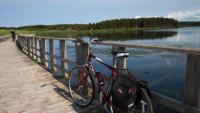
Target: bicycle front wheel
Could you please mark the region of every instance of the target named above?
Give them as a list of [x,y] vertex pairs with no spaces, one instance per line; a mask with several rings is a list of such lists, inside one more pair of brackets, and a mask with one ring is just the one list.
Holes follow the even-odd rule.
[[147,92],[144,88],[141,88],[140,91],[140,100],[137,104],[137,106],[134,111],[134,113],[153,113],[153,108],[150,97],[149,96]]
[[91,75],[85,67],[75,67],[75,69],[74,67],[70,73],[68,85],[70,94],[72,98],[72,99],[77,105],[81,107],[85,107],[89,106],[92,102],[94,98],[95,85]]

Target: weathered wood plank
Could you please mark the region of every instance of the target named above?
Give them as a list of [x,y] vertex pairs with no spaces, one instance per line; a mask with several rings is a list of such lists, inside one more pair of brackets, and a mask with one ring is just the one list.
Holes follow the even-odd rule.
[[31,44],[30,49],[31,47],[31,57],[34,58],[33,45],[33,40],[34,40],[32,36],[30,39]]
[[40,56],[41,64],[45,65],[45,60],[44,62],[45,57],[45,53],[44,55],[45,49],[45,39],[41,39],[39,40],[40,48]]
[[[64,113],[68,112],[68,113],[72,112],[77,113],[83,110],[75,106],[70,100],[67,95],[63,95],[67,97],[62,97],[59,91],[64,91],[64,94],[66,94],[67,90],[66,86],[51,76],[54,76],[45,70],[35,63],[25,55],[18,51],[13,42],[7,41],[0,44],[0,70],[1,74],[0,79],[0,112],[4,113],[26,113],[24,112],[31,113]],[[90,113],[87,111],[84,113]],[[14,63],[16,65],[13,65],[13,61]]]
[[38,56],[37,51],[37,43],[38,39],[36,38],[34,38],[34,47],[33,47],[35,50],[35,60],[38,61],[38,57],[37,54]]
[[76,64],[81,65],[85,64],[87,60],[89,51],[90,51],[89,46],[87,43],[77,43],[75,44],[76,56]]
[[[126,69],[127,69],[127,65],[126,67],[127,63],[126,65],[127,61],[126,63],[126,58],[117,58],[117,69],[119,73],[121,71],[119,70]],[[123,47],[118,47],[117,46],[116,51],[121,52],[125,52],[125,49],[127,48]]]
[[[176,47],[162,46],[145,45],[139,44],[141,45],[131,44],[125,44],[106,42],[97,42],[99,43],[93,42],[92,44],[106,45],[109,46],[121,47],[134,48],[140,48],[153,50],[164,51],[175,52],[179,53],[192,54],[200,54],[200,49],[188,48],[180,48]],[[64,40],[73,41],[76,39],[68,38],[64,38],[48,37],[39,37],[37,38],[44,39],[51,39]],[[30,37],[31,36],[26,36],[25,34],[26,37]],[[23,35],[21,35],[23,36],[25,35]]]
[[54,67],[53,66],[54,60],[53,56],[54,52],[53,50],[54,46],[53,39],[49,39],[49,48],[50,56],[49,54],[50,58],[50,63],[51,65],[50,69],[53,73],[54,71]]
[[197,107],[200,108],[200,55],[188,54],[187,57],[187,74],[186,78],[185,93],[185,102],[189,104]]
[[[60,40],[60,55],[62,59],[65,59],[65,40]],[[61,76],[64,76],[65,74],[65,64],[64,60],[61,60]]]
[[111,42],[113,43],[107,42],[102,42],[94,43],[93,41],[93,44],[104,45],[111,46],[120,47],[135,48],[149,49],[151,50],[166,51],[179,53],[192,54],[198,54],[199,56],[200,52],[200,49],[188,48],[180,48],[176,47],[162,46],[156,46],[148,45],[144,45],[140,44],[142,45],[130,44],[125,44],[115,43]]
[[153,102],[158,103],[156,104],[160,104],[168,108],[172,109],[176,111],[178,111],[182,113],[182,112],[187,113],[200,113],[200,109],[196,107],[190,105],[182,102],[180,101],[178,101],[174,99],[168,97],[157,93],[156,92],[152,92],[152,94],[151,94]]
[[27,53],[29,57],[30,55],[30,38],[26,38],[27,42],[27,52],[29,53]]

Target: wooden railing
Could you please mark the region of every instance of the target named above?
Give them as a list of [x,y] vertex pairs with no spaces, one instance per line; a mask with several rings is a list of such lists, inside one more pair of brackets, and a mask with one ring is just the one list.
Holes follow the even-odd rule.
[[[200,49],[185,48],[167,47],[161,46],[139,45],[135,45],[121,44],[104,42],[100,42],[98,43],[91,43],[94,44],[112,46],[113,49],[123,52],[127,48],[140,48],[153,50],[164,51],[174,52],[183,54],[187,55],[187,70],[185,91],[184,98],[184,102],[182,102],[154,92],[150,93],[152,94],[152,99],[154,103],[160,104],[171,109],[184,113],[200,113]],[[82,44],[73,43],[75,44],[76,56],[76,61],[77,62],[68,60],[66,56],[66,51],[65,42],[66,40],[71,41],[73,41],[73,39],[60,38],[48,38],[44,37],[26,36],[18,35],[18,40],[23,49],[25,53],[36,61],[39,62],[46,68],[51,72],[54,73],[55,71],[55,67],[61,70],[61,76],[63,76],[67,75],[68,71],[67,67],[68,63],[72,63],[74,64],[81,65],[85,63],[86,61],[86,57],[89,49],[87,45],[87,44],[82,43]],[[60,41],[60,56],[54,55],[54,41],[55,39]],[[126,65],[126,60],[122,58],[123,59],[119,59],[118,68],[122,68],[123,65]],[[45,39],[49,39],[49,52],[45,52]],[[55,62],[56,58],[61,60],[61,65],[57,65]],[[51,65],[48,69],[46,62],[48,62],[53,65]],[[49,56],[49,60],[48,60],[44,57]]]
[[4,36],[0,36],[0,42],[5,41],[11,37],[10,35],[6,35]]

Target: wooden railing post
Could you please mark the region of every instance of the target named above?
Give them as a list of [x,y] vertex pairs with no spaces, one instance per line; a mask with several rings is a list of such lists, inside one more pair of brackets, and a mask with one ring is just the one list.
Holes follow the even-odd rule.
[[24,41],[24,46],[26,53],[27,51],[27,38],[24,36],[23,35]]
[[60,40],[60,50],[61,64],[61,76],[65,76],[65,40]]
[[20,36],[16,36],[19,37],[17,39],[20,45],[21,45],[21,41],[20,38],[21,40]]
[[20,41],[20,44],[23,48],[23,41],[21,36],[18,36]]
[[[114,65],[116,59],[113,55],[112,59],[113,61],[112,60],[113,64]],[[116,47],[114,46],[112,46],[112,51],[115,51],[116,49]]]
[[20,45],[21,45],[21,41],[20,38],[21,40],[20,36],[17,36],[17,40]]
[[54,71],[54,64],[53,66],[54,60],[53,61],[54,57],[53,58],[54,53],[53,48],[54,48],[53,39],[49,39],[49,50],[50,62],[51,66],[50,69],[53,73]]
[[19,36],[21,37],[21,43],[24,51],[24,46],[25,48],[24,43],[24,37],[23,36]]
[[[23,43],[23,37],[22,36],[18,36],[20,40],[20,44],[22,47],[23,48],[24,48]],[[22,48],[22,50],[23,50],[23,49]]]
[[37,62],[38,60],[38,55],[37,52],[38,54],[37,49],[38,49],[37,46],[37,40],[38,42],[37,37],[35,37],[34,40],[35,53],[35,58]]
[[[127,69],[127,63],[126,58],[118,58],[117,61],[117,69],[119,73],[122,69]],[[115,51],[121,52],[125,52],[125,47],[119,47],[115,48],[118,49]]]
[[39,40],[40,50],[40,60],[42,65],[45,65],[45,39],[41,39]]
[[29,37],[25,38],[27,39],[27,48],[28,56],[30,56],[30,38]]
[[31,43],[31,56],[34,60],[34,56],[33,47],[33,37],[30,37]]
[[84,65],[86,63],[89,51],[89,45],[86,43],[77,43],[75,44],[76,52],[76,64],[80,65]]
[[[199,108],[200,108],[200,55],[198,54],[188,54],[187,57],[187,73],[186,77],[185,94],[185,102],[193,106],[195,106]],[[183,113],[190,113],[190,111],[186,111]]]
[[24,51],[27,51],[25,50],[26,46],[26,39],[23,35],[22,37],[23,39],[23,43]]

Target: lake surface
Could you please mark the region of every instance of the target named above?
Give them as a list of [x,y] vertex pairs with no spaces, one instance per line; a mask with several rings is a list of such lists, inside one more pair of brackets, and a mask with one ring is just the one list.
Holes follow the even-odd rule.
[[[139,79],[143,80],[148,81],[151,90],[158,92],[162,94],[179,100],[183,100],[186,74],[186,54],[181,54],[162,51],[155,51],[144,49],[133,49],[127,48],[126,51],[130,53],[130,58],[129,56],[127,64],[130,71]],[[137,31],[137,33],[132,33],[134,32],[129,33],[117,34],[109,34],[94,36],[100,38],[104,41],[110,42],[130,44],[138,44],[159,45],[181,47],[200,48],[200,27],[187,27],[189,28],[167,29],[157,30],[141,31]],[[109,46],[91,45],[97,57],[112,65],[112,57],[110,53],[113,48]],[[75,61],[75,54],[74,43],[66,40],[67,54],[67,58],[71,60]],[[95,67],[106,76],[110,75],[110,72],[103,67],[102,65],[95,62]],[[55,50],[55,54],[59,55],[59,41],[55,41],[56,46]],[[91,39],[91,36],[84,36],[83,39],[87,41]],[[74,66],[69,63],[68,68],[69,70]],[[48,40],[45,42],[48,43]],[[48,52],[48,46],[47,49]],[[59,63],[59,61],[56,62]]]

